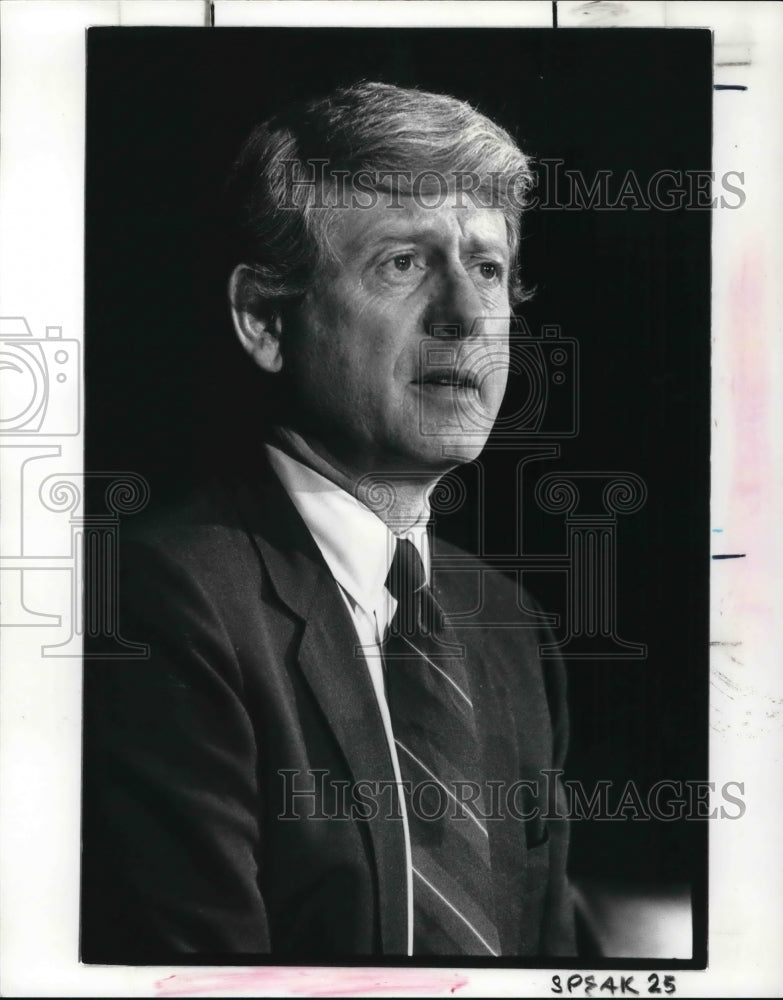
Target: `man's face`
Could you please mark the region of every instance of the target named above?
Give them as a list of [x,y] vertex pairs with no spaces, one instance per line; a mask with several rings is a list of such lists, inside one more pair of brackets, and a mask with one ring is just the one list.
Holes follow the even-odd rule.
[[383,196],[373,208],[338,209],[328,236],[336,262],[324,266],[282,335],[283,369],[291,395],[292,421],[314,449],[354,476],[390,470],[439,473],[480,454],[500,406],[507,381],[510,306],[507,293],[509,252],[503,211],[458,204],[451,198],[439,208],[427,208],[410,198],[402,198],[403,208],[393,208]]

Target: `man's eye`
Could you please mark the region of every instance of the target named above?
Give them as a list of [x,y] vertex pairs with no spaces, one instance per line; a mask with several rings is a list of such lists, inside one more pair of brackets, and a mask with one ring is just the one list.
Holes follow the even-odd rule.
[[424,263],[415,252],[404,252],[395,254],[381,263],[380,270],[386,280],[395,281],[404,277],[409,282],[424,269]]
[[482,262],[479,267],[480,272],[483,277],[488,280],[494,280],[500,276],[500,269],[497,264],[490,262]]

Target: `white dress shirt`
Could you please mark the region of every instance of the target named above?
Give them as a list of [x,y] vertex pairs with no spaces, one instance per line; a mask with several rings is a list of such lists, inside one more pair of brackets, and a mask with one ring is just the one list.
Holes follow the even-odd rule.
[[[381,646],[398,604],[386,588],[385,583],[396,548],[397,538],[380,518],[353,496],[317,472],[272,445],[265,445],[270,463],[316,542],[348,608],[363,650],[382,719],[396,782],[405,840],[406,863],[408,954],[413,954],[413,879],[410,837],[404,797],[401,791],[401,776],[385,691]],[[427,533],[428,511],[424,511],[415,525],[405,531],[404,536],[417,547],[429,581],[429,543]]]

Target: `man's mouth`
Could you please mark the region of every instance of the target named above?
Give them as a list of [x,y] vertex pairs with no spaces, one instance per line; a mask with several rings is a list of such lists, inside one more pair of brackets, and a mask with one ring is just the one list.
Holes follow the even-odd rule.
[[478,378],[472,373],[467,371],[463,372],[451,370],[433,370],[426,373],[417,380],[418,385],[429,388],[447,388],[459,390],[471,390],[476,391],[480,388]]

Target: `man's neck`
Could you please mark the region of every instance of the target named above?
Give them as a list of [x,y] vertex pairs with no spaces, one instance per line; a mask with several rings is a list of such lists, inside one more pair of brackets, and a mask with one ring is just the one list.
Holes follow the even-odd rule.
[[440,477],[437,473],[427,476],[407,477],[398,473],[371,473],[359,476],[328,458],[312,447],[300,434],[288,428],[276,427],[269,439],[269,443],[279,448],[305,465],[319,473],[353,496],[379,517],[393,533],[400,534],[428,515],[428,497]]

